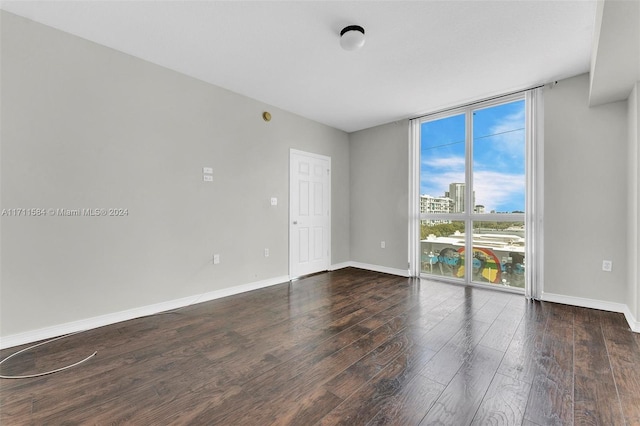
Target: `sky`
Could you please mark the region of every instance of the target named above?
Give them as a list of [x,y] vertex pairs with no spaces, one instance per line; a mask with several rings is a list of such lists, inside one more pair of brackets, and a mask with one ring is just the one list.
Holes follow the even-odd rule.
[[[475,191],[475,205],[484,205],[486,213],[494,210],[498,212],[524,211],[525,195],[525,101],[521,100],[473,111],[473,187]],[[449,183],[465,183],[465,118],[462,114],[422,123],[421,129],[421,161],[420,194],[441,197],[449,188]]]

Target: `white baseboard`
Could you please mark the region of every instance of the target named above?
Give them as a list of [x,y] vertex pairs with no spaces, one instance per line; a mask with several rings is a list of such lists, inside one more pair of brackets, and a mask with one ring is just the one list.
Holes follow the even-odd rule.
[[637,332],[635,333],[640,333],[640,321],[637,321],[637,320],[633,315],[631,311],[627,306],[624,312],[623,312],[628,323],[632,331]]
[[333,271],[346,268],[352,266],[352,262],[343,262],[341,263],[332,265],[329,267],[329,271]]
[[376,265],[358,262],[350,261],[334,265],[332,265],[330,270],[335,270],[344,268],[348,267],[352,267],[383,273],[405,277],[410,277],[409,271],[405,270],[399,269]]
[[632,331],[636,332],[640,332],[640,323],[634,317],[626,304],[577,297],[551,293],[543,292],[541,296],[541,300],[546,301],[582,307],[614,312],[623,313]]
[[273,278],[196,295],[131,309],[71,322],[7,336],[0,337],[0,349],[8,348],[86,330],[92,329],[154,314],[184,307],[191,305],[267,287],[289,281],[289,276],[282,276]]
[[284,276],[276,277],[260,281],[222,289],[202,294],[198,298],[197,303],[209,301],[238,294],[288,282],[290,280],[289,275]]

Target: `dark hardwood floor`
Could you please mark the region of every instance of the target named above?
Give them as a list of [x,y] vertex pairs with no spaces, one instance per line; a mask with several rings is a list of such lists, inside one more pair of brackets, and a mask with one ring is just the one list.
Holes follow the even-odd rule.
[[[2,374],[28,374],[54,369],[79,360],[97,351],[97,356],[69,370],[36,379],[0,379],[0,425],[43,424],[214,424],[247,425],[289,424],[504,425],[640,425],[640,337],[629,330],[623,315],[543,302],[530,303],[518,295],[399,277],[355,269],[345,269],[263,289],[73,335],[17,356],[3,366]],[[3,358],[21,348],[12,348],[1,352]]]

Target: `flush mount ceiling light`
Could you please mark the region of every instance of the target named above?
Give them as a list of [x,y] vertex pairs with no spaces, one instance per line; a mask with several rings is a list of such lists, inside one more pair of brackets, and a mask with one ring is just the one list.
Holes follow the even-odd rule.
[[363,46],[365,42],[365,31],[363,27],[356,25],[351,25],[342,29],[340,33],[340,44],[343,49],[349,51],[357,50]]

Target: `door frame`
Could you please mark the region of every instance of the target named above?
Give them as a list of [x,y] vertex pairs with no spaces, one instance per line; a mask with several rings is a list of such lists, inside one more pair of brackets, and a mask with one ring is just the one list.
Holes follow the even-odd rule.
[[294,279],[300,277],[299,274],[294,276],[292,272],[293,246],[292,242],[294,227],[292,216],[292,204],[291,200],[293,179],[292,178],[292,172],[293,158],[294,154],[327,161],[328,163],[328,174],[327,197],[328,201],[327,203],[328,213],[326,221],[327,233],[327,251],[324,259],[325,265],[325,270],[329,270],[331,265],[331,249],[332,223],[331,219],[332,199],[332,172],[331,157],[325,155],[303,151],[301,150],[290,148],[289,155],[289,199],[288,222],[288,232],[289,250],[288,263],[289,279]]

